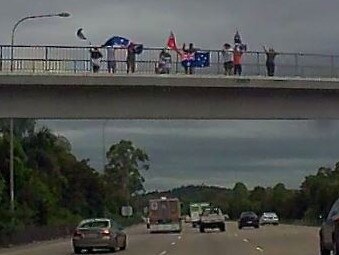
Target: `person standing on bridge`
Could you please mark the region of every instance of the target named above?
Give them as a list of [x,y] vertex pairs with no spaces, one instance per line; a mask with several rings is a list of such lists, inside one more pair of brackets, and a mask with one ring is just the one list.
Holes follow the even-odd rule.
[[127,74],[131,71],[133,73],[135,72],[135,68],[136,54],[135,44],[134,43],[130,43],[127,49],[127,61],[126,59],[127,67]]
[[243,50],[239,46],[234,48],[233,58],[234,64],[234,75],[239,75],[239,77],[242,73],[242,62]]
[[113,46],[107,46],[107,69],[108,73],[115,73],[116,69],[115,52],[115,50]]
[[182,50],[182,63],[184,67],[185,71],[185,74],[193,74],[194,72],[194,63],[196,50],[193,45],[193,43],[190,43],[188,49],[186,49],[186,46],[184,42]]
[[230,44],[226,43],[225,43],[223,48],[222,53],[224,68],[224,74],[227,75],[232,75],[233,63],[233,50]]
[[90,54],[92,65],[92,69],[94,73],[95,73],[99,72],[100,66],[100,60],[103,56],[101,52],[99,51],[98,47],[95,47],[90,49]]
[[268,51],[264,45],[263,47],[264,51],[266,54],[266,61],[267,75],[270,76],[274,76],[275,74],[275,58],[278,54],[273,48],[269,48],[269,50]]

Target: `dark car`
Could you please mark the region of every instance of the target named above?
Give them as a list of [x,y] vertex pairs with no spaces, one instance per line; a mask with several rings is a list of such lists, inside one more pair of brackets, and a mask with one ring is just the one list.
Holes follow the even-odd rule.
[[242,212],[238,221],[238,228],[241,229],[244,227],[250,227],[259,228],[259,217],[253,212]]
[[337,255],[339,250],[339,198],[333,205],[326,219],[325,220],[322,224],[319,234],[320,234],[320,245],[321,255],[330,255],[333,251],[334,253],[333,254]]

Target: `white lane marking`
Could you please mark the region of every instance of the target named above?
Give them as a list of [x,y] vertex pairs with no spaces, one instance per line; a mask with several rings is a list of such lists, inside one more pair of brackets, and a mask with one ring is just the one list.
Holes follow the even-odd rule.
[[177,243],[173,242],[172,241],[171,245],[175,245]]
[[236,233],[233,235],[236,237],[238,237],[238,234]]
[[261,252],[263,252],[265,250],[259,246],[257,246],[256,249],[257,250]]
[[163,251],[158,255],[163,255],[167,254],[167,251]]
[[259,246],[255,247],[256,250],[261,252],[263,254],[264,253],[264,249]]
[[249,240],[247,239],[243,239],[244,242],[249,243]]
[[181,239],[183,238],[180,236],[178,236],[179,241]]

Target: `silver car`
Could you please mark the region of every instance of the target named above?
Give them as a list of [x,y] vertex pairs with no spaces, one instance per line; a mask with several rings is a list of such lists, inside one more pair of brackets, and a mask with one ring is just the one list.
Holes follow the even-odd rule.
[[84,220],[79,224],[74,233],[72,237],[73,248],[75,254],[80,254],[84,250],[90,252],[94,249],[108,249],[113,252],[117,249],[122,250],[126,249],[127,242],[127,238],[126,234],[122,230],[124,229],[114,221],[115,220],[102,218],[103,219],[90,219]]
[[339,255],[339,198],[333,205],[327,217],[323,223],[320,230],[319,235],[320,233],[320,245],[321,255],[329,255],[333,252],[335,255]]
[[260,219],[260,225],[265,225],[269,224],[278,225],[279,223],[279,219],[276,213],[272,212],[267,212],[263,213],[263,214]]

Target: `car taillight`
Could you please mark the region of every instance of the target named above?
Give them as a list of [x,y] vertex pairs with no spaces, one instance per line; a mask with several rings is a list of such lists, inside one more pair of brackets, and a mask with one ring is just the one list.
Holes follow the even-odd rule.
[[107,230],[102,230],[101,233],[102,236],[110,236],[110,231],[106,229]]
[[75,230],[75,232],[73,234],[74,237],[83,237],[83,235],[79,230]]

